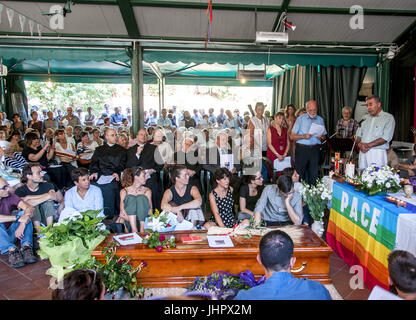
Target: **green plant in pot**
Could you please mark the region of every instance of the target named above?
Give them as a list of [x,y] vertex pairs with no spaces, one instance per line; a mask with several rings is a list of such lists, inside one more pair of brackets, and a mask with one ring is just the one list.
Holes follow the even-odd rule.
[[[93,257],[82,263],[77,264],[74,269],[80,269],[84,268],[96,270],[101,276],[106,289],[107,294],[111,295],[111,299],[115,299],[117,295],[122,294],[123,290],[127,291],[131,298],[136,297],[140,299],[144,297],[145,289],[140,285],[137,282],[136,276],[146,264],[145,262],[141,262],[137,268],[133,267],[130,263],[130,258],[127,256],[118,257],[116,254],[116,249],[119,244],[113,240],[103,249],[102,253],[105,254],[105,263],[100,262]],[[119,300],[121,297],[117,297]]]
[[101,210],[90,210],[82,213],[77,212],[69,218],[62,221],[41,229],[40,235],[45,235],[39,241],[40,249],[38,253],[41,258],[50,260],[51,266],[45,273],[52,276],[59,281],[65,274],[73,270],[75,265],[74,262],[77,261],[80,263],[89,259],[93,250],[103,241],[109,232],[105,227],[102,221],[105,217],[97,217]]

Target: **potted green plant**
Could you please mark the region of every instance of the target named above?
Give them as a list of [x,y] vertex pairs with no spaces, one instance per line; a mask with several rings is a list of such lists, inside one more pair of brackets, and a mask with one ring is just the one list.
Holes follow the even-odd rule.
[[93,250],[103,241],[109,232],[102,223],[103,217],[98,217],[98,213],[102,210],[90,210],[82,213],[77,212],[72,216],[64,221],[53,224],[41,229],[40,234],[44,236],[39,241],[40,249],[38,253],[41,258],[50,260],[51,266],[45,273],[52,276],[59,281],[65,274],[73,270],[75,265],[75,261],[82,262],[89,259]]
[[145,262],[141,262],[138,267],[134,268],[130,263],[130,259],[128,256],[118,257],[116,254],[116,249],[119,244],[113,240],[103,249],[102,253],[105,254],[105,263],[98,262],[94,256],[82,263],[77,264],[74,269],[86,268],[87,269],[92,269],[100,273],[101,277],[106,289],[106,297],[113,300],[126,299],[128,293],[130,298],[138,298],[140,299],[144,297],[145,289],[140,285],[137,282],[136,276],[146,264]]

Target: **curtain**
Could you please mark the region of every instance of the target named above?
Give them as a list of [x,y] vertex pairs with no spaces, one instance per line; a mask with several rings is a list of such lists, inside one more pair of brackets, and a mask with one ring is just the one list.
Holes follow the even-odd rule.
[[329,137],[335,132],[336,123],[342,116],[342,109],[344,106],[348,106],[352,108],[354,115],[354,110],[358,96],[366,71],[366,67],[359,68],[355,67],[338,67],[331,66],[327,67],[317,67],[317,73],[313,75],[315,79],[315,99],[318,104],[318,114],[323,117]]
[[298,65],[286,71],[278,77],[274,79],[274,97],[276,105],[276,111],[284,109],[287,104],[293,104],[297,109],[305,107],[306,102],[315,96],[314,80],[316,72],[316,67],[310,66],[300,66]]
[[6,112],[9,119],[11,119],[12,115],[16,113],[20,114],[21,120],[27,124],[28,120],[28,103],[23,76],[17,76],[11,75],[6,77],[7,96],[6,101]]
[[6,104],[5,87],[5,79],[2,77],[0,77],[0,111],[5,112],[6,112]]
[[402,141],[413,142],[413,135],[410,130],[410,129],[413,124],[415,99],[415,91],[414,76],[415,78],[414,68],[410,67],[402,67],[398,64],[392,63],[390,68],[391,84],[389,111],[394,117],[396,122],[394,140]]

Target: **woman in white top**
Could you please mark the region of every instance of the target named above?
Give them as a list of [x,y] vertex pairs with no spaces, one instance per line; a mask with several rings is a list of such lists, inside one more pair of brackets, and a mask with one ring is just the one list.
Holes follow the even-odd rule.
[[103,139],[100,138],[100,130],[96,128],[92,131],[93,137],[93,142],[94,140],[97,144],[99,146],[103,145]]
[[66,138],[75,145],[75,141],[73,137],[73,127],[71,126],[67,126],[65,129],[66,134]]
[[268,146],[267,142],[266,133],[270,125],[270,119],[263,116],[264,110],[264,104],[261,102],[257,102],[255,107],[255,111],[256,115],[251,118],[249,122],[248,128],[250,133],[250,136],[254,138],[251,141],[251,149],[256,148],[262,149],[261,150],[264,158],[266,156],[267,146]]
[[70,188],[73,184],[71,178],[71,173],[74,168],[77,167],[77,155],[74,143],[69,139],[68,139],[64,129],[59,129],[55,131],[56,142],[55,145],[55,150],[56,160],[62,165],[66,172],[65,177],[65,186]]
[[156,160],[159,164],[166,163],[171,163],[173,160],[173,149],[167,141],[166,143],[166,137],[163,130],[158,128],[153,131],[153,140],[152,144],[156,145],[158,149],[161,158],[160,160],[158,156],[156,156]]
[[81,167],[84,167],[89,168],[89,164],[91,163],[93,154],[98,145],[95,141],[90,139],[89,134],[87,131],[83,131],[82,133],[81,131],[81,140],[78,144],[77,147],[77,151],[79,158],[78,160]]

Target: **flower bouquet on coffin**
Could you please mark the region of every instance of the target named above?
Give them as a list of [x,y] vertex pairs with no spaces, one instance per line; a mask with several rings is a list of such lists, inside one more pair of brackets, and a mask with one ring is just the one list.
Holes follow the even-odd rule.
[[363,191],[367,193],[371,196],[381,192],[388,193],[394,193],[398,192],[401,188],[400,183],[400,178],[398,174],[394,172],[392,168],[386,166],[379,168],[373,165],[364,170],[361,176],[357,177],[356,180],[359,184],[356,188],[357,191]]
[[306,184],[306,182],[302,180],[302,185],[299,191],[303,199],[309,207],[310,214],[314,221],[311,228],[317,235],[321,237],[324,231],[323,223],[322,219],[324,214],[325,206],[326,208],[328,201],[332,200],[332,194],[330,190],[326,187],[322,179],[318,179],[315,186]]
[[163,211],[159,212],[156,208],[154,212],[149,216],[151,217],[147,217],[144,224],[144,229],[147,230],[151,230],[148,232],[167,232],[175,230],[175,229],[177,222],[176,215],[170,212]]
[[97,216],[101,210],[89,210],[85,212],[75,212],[72,216],[67,218],[62,221],[41,229],[40,233],[45,236],[39,240],[40,249],[38,253],[41,258],[50,260],[51,266],[45,273],[56,278],[58,281],[67,273],[74,270],[76,263],[81,263],[89,259],[93,250],[103,241],[109,232],[101,221],[105,218]]
[[233,274],[222,271],[217,271],[212,273],[208,276],[202,277],[197,277],[187,291],[185,295],[195,295],[198,293],[205,294],[209,294],[213,297],[219,300],[232,300],[237,295],[239,290],[247,290],[253,287],[264,283],[265,277],[263,276],[260,280],[256,281],[252,272],[248,270],[237,274]]

